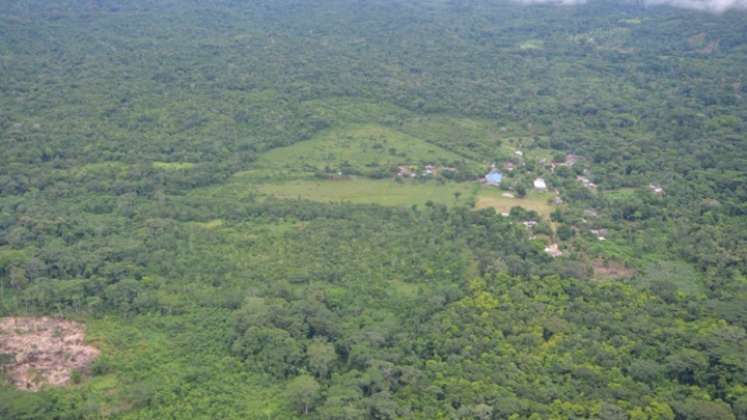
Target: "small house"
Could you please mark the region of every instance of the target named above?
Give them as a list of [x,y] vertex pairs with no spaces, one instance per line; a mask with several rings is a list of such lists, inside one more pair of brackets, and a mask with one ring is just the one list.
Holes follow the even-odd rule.
[[585,176],[577,176],[576,179],[586,188],[593,191],[597,189],[597,185],[595,184]]
[[559,244],[555,243],[544,248],[545,252],[552,257],[559,257],[563,255],[563,253],[559,248]]
[[545,191],[547,190],[547,186],[544,179],[542,178],[536,178],[533,183],[535,189],[539,190],[540,191]]
[[397,176],[404,178],[408,177],[413,178],[417,176],[416,170],[418,169],[414,166],[399,166],[398,169]]
[[484,178],[487,185],[495,186],[499,186],[502,180],[502,173],[496,170],[491,170]]
[[608,231],[609,230],[601,228],[603,229],[591,229],[590,231],[593,235],[597,237],[597,239],[601,241],[605,241],[607,236],[608,236]]

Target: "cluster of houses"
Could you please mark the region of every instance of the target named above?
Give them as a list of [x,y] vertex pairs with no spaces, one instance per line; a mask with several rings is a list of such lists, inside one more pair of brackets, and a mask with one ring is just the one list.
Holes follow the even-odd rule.
[[608,230],[606,229],[601,228],[599,229],[591,229],[590,232],[592,235],[596,236],[598,240],[603,241],[605,241],[608,234]]
[[415,178],[419,176],[436,176],[444,171],[455,172],[457,168],[447,167],[442,167],[434,165],[428,164],[423,167],[422,171],[415,165],[404,165],[398,166],[398,171],[396,175],[403,178]]
[[550,165],[552,171],[554,172],[556,168],[561,167],[572,167],[578,162],[579,158],[578,156],[572,153],[568,153],[564,158],[563,162],[551,162]]
[[556,242],[545,247],[544,250],[547,254],[554,258],[559,257],[563,255],[563,253],[559,248],[559,246]]
[[597,187],[597,185],[591,181],[591,180],[584,176],[577,176],[576,179],[578,181],[586,188],[592,191],[596,191]]
[[[572,167],[581,159],[576,154],[568,153],[562,162],[557,162],[553,161],[548,164],[546,158],[539,161],[540,164],[549,168],[553,173],[557,167]],[[497,169],[496,164],[492,164],[489,172],[483,178],[483,182],[488,185],[495,186],[499,186],[504,175]],[[547,191],[548,187],[545,181],[541,176],[533,180],[533,187],[539,191]],[[508,159],[503,165],[503,169],[509,173],[516,169],[516,163]],[[514,153],[518,160],[523,159],[524,153],[520,150],[515,150]],[[596,186],[585,178],[588,183],[586,186],[596,188]]]
[[[499,187],[501,183],[503,178],[503,174],[495,168],[494,164],[488,173],[483,177],[482,182],[487,185]],[[547,191],[547,185],[545,181],[541,176],[533,180],[533,185],[535,189],[542,192]]]

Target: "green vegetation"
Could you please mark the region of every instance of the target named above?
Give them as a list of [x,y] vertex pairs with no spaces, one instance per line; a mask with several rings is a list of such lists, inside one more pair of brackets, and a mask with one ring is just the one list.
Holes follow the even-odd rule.
[[194,164],[189,162],[153,162],[153,167],[157,169],[172,170],[186,170],[194,168]]
[[300,173],[349,174],[361,174],[381,178],[390,177],[397,173],[397,167],[401,165],[416,165],[421,168],[426,165],[463,166],[464,159],[457,155],[413,137],[382,126],[372,125],[363,125],[330,130],[307,141],[300,142],[288,147],[275,149],[264,154],[257,161],[257,168],[283,172],[289,176]]
[[[76,372],[69,386],[30,393],[6,385],[3,375],[16,358],[0,354],[0,418],[5,419],[399,419],[747,419],[747,146],[747,17],[738,10],[719,15],[601,0],[575,7],[530,6],[508,1],[411,1],[283,0],[242,2],[30,0],[3,4],[0,19],[0,315],[62,316],[86,323],[88,341],[102,352],[90,370]],[[493,164],[504,174],[499,187],[479,183]],[[546,192],[534,188],[536,178],[546,181]]]
[[372,203],[387,206],[400,206],[423,205],[429,202],[445,205],[465,205],[475,198],[475,190],[480,188],[473,183],[458,183],[414,182],[398,183],[388,180],[342,179],[341,180],[293,181],[276,184],[264,184],[259,188],[260,192],[270,194],[279,198],[304,199],[325,202],[333,202],[342,201],[354,203]]
[[491,187],[482,187],[477,197],[475,206],[479,209],[486,208],[493,208],[500,213],[509,213],[513,207],[521,207],[525,209],[534,211],[547,220],[549,220],[550,215],[554,208],[551,202],[554,196],[550,193],[530,192],[524,198],[510,197],[511,194]]

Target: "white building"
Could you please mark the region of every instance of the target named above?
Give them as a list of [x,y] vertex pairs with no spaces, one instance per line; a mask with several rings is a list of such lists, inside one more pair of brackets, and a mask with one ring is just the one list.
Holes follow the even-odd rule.
[[542,178],[536,178],[533,184],[535,189],[542,191],[548,190],[544,179]]

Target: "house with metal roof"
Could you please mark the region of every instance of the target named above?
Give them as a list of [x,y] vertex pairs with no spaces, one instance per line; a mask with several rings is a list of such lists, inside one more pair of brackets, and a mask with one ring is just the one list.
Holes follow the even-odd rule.
[[502,173],[496,170],[492,170],[484,177],[486,185],[499,186],[503,177]]

